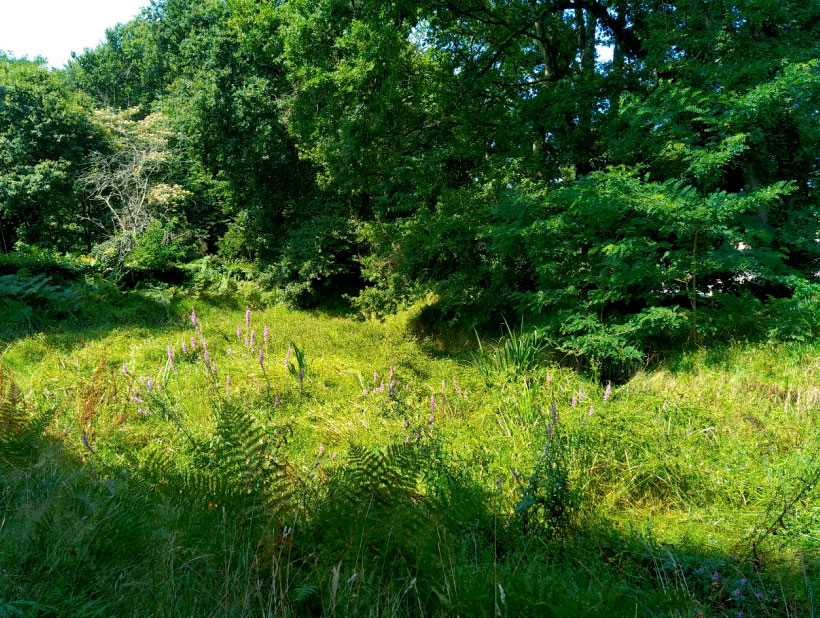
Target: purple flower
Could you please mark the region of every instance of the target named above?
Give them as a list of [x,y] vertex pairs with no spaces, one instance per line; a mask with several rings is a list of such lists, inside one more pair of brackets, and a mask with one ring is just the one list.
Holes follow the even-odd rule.
[[226,353],[229,357],[230,356],[234,353],[233,352],[231,348],[227,348]]
[[374,372],[373,376],[373,380],[374,384],[378,384],[379,382],[379,377],[377,372]]
[[[210,366],[211,365],[211,361],[209,352],[208,348],[203,345],[204,352],[203,353],[203,359],[206,365]],[[204,340],[203,343],[204,345]]]
[[573,406],[573,408],[577,406],[577,402],[578,400],[576,396],[574,395],[572,396],[570,404],[572,408]]
[[428,421],[431,425],[433,423],[435,419],[434,414],[431,414],[428,419]]
[[463,396],[461,391],[460,386],[456,379],[453,380],[454,385],[454,389],[459,397]]
[[167,349],[168,360],[170,364],[171,367],[174,368],[174,357],[172,348],[169,345]]
[[300,368],[298,372],[298,377],[300,384],[300,389],[301,389],[303,385],[304,375],[303,370]]
[[130,377],[130,374],[127,368],[126,363],[123,363],[121,369],[123,374]]
[[250,346],[252,349],[255,348],[255,330],[253,331],[251,331],[250,338]]
[[266,347],[268,345],[269,337],[269,328],[266,324],[263,331],[263,340]]
[[139,408],[138,409],[138,413],[144,415],[149,415],[150,413],[147,409]]
[[740,585],[745,587],[748,582],[746,578],[742,578],[740,581]]
[[251,316],[251,312],[250,308],[247,308],[246,311],[245,315],[245,319],[246,327],[250,329]]
[[236,331],[237,337],[237,339],[241,340],[242,338],[242,330],[241,326],[238,326]]
[[186,342],[183,340],[181,347],[183,354],[187,356],[188,352],[188,348]]
[[136,396],[133,396],[129,399],[131,399],[131,401],[138,403],[142,403],[143,401],[140,397]]
[[758,600],[762,600],[764,597],[763,593],[757,592],[755,595]]
[[431,409],[434,413],[435,412],[436,406],[435,398],[434,395],[431,395],[430,400],[431,405]]
[[712,575],[712,580],[713,582],[717,582],[718,581],[720,576],[718,571],[714,571]]
[[592,416],[594,412],[594,407],[592,406],[590,406],[589,411],[589,416]]
[[393,365],[390,366],[389,377],[391,381],[393,380],[395,376],[395,372],[394,367]]
[[274,397],[274,408],[279,407],[280,403],[280,399],[278,395]]
[[94,449],[91,446],[88,439],[87,434],[83,431],[82,438],[82,442],[89,452],[94,453]]
[[551,440],[553,436],[554,428],[552,423],[548,423],[547,429],[548,439],[550,439]]
[[197,347],[196,341],[194,337],[191,337],[191,349],[196,351]]
[[603,401],[606,402],[610,397],[612,388],[611,386],[611,382],[608,382],[608,383],[603,396]]
[[738,597],[740,594],[740,590],[741,589],[737,588],[732,592],[733,596]]
[[331,456],[331,459],[334,460],[337,458],[337,453],[335,452],[333,452]]
[[153,390],[154,388],[154,382],[152,378],[150,376],[147,380],[146,384],[149,389]]
[[259,353],[259,357],[258,357],[260,366],[264,371],[264,361],[265,357],[262,348],[260,348]]
[[557,408],[554,401],[553,401],[551,405],[551,409],[552,423],[557,426],[558,422],[558,417]]
[[191,317],[191,321],[195,329],[198,327],[197,314],[196,316],[195,310],[192,310]]

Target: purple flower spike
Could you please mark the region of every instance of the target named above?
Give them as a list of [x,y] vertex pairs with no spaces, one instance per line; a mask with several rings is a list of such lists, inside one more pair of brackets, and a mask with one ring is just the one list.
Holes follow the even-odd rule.
[[712,575],[712,580],[713,582],[717,582],[718,581],[720,576],[718,571],[714,571]]
[[130,374],[127,368],[127,367],[126,363],[123,363],[121,369],[123,374],[130,377]]
[[331,456],[331,459],[334,460],[337,458],[337,452],[333,452]]
[[430,424],[434,423],[435,418],[433,414],[431,414],[428,419],[428,421]]
[[762,600],[764,597],[763,593],[758,592],[758,593],[755,595],[758,600]]
[[94,449],[91,446],[88,439],[87,435],[84,431],[81,437],[83,445],[87,448],[89,452],[94,453]]
[[247,308],[246,311],[245,315],[245,319],[246,327],[250,329],[251,316],[251,312],[250,308]]
[[741,589],[737,588],[732,592],[733,596],[737,597],[739,596],[741,591],[739,590]]
[[150,415],[150,411],[146,409],[140,408],[138,408],[138,413],[142,415]]
[[188,352],[188,348],[186,342],[183,340],[181,347],[183,354],[187,356]]
[[274,407],[277,408],[279,407],[280,403],[280,399],[278,395],[274,397]]
[[169,345],[167,349],[168,360],[171,367],[174,368],[174,357],[172,348]]
[[132,402],[138,403],[142,403],[143,401],[140,397],[136,396],[133,396],[130,398]]
[[269,328],[267,325],[264,327],[263,334],[263,340],[266,347],[268,345],[269,337]]
[[226,354],[229,356],[233,355],[233,352],[231,348],[227,348],[226,350]]
[[434,413],[435,412],[436,406],[435,398],[434,395],[431,395],[430,400],[431,405],[431,409]]
[[250,338],[250,344],[251,349],[254,349],[255,347],[255,331],[251,331]]
[[395,372],[394,367],[393,365],[390,366],[389,377],[391,381],[393,381],[395,376]]
[[554,429],[552,423],[548,423],[547,430],[548,435],[548,439],[552,440]]
[[557,426],[558,422],[558,417],[557,408],[554,401],[553,403],[552,401],[551,409],[552,423]]
[[242,330],[241,326],[238,326],[236,331],[237,337],[237,339],[241,340],[242,338]]
[[374,384],[378,384],[379,382],[379,377],[377,372],[374,372],[373,376],[373,380]]
[[196,351],[197,347],[196,341],[194,337],[193,336],[191,339],[191,349]]
[[743,578],[740,581],[740,585],[742,586],[746,586],[748,582],[747,579]]
[[152,378],[150,376],[147,380],[146,384],[148,388],[153,390],[154,388],[154,382]]
[[594,411],[594,407],[592,406],[590,406],[588,415],[591,416],[593,415]]
[[259,357],[258,357],[260,366],[264,371],[264,362],[265,358],[263,350],[260,348],[259,353]]
[[203,355],[203,359],[206,365],[210,366],[211,365],[211,361],[209,351],[207,347],[203,346],[204,351]]
[[462,397],[462,392],[460,388],[460,386],[457,380],[455,378],[453,381],[455,391],[459,397]]
[[577,398],[574,394],[572,398],[571,397],[571,402],[570,404],[573,408],[577,406]]
[[196,328],[198,327],[198,323],[197,316],[194,309],[193,311],[192,309],[191,317],[191,321],[195,329]]
[[609,382],[605,390],[603,397],[603,401],[606,402],[610,397],[612,388],[611,386],[611,382]]
[[300,384],[300,388],[302,387],[304,379],[304,374],[302,369],[300,368],[298,372],[298,376]]

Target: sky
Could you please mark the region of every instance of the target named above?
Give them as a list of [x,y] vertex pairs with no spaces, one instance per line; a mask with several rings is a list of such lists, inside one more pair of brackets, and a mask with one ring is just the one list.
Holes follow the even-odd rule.
[[104,38],[106,29],[119,23],[128,21],[138,13],[141,8],[149,4],[149,0],[0,0],[0,49],[16,57],[28,56],[31,60],[38,55],[46,58],[51,67],[62,67],[69,58],[71,51],[81,52],[88,47],[94,47]]

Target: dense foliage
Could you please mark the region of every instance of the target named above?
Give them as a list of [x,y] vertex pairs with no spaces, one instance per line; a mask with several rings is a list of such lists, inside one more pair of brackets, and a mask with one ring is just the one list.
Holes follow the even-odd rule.
[[[381,312],[419,298],[433,299],[428,317],[470,327],[504,315],[542,328],[557,348],[583,361],[638,362],[663,342],[696,342],[719,335],[757,332],[804,339],[816,332],[817,212],[820,6],[817,2],[604,0],[487,3],[483,0],[413,0],[400,2],[156,0],[137,19],[109,30],[104,44],[77,56],[59,73],[25,61],[3,60],[0,130],[4,131],[0,205],[5,251],[17,240],[75,250],[102,243],[96,255],[118,253],[117,264],[134,267],[182,262],[207,253],[254,263],[264,282],[291,303],[309,304],[343,295],[364,312]],[[167,155],[151,182],[179,188],[176,197],[153,209],[123,245],[121,233],[98,223],[111,213],[100,206],[113,189],[90,191],[79,170],[97,169],[127,144],[103,119],[124,113],[161,122]],[[108,112],[91,115],[88,99]]]

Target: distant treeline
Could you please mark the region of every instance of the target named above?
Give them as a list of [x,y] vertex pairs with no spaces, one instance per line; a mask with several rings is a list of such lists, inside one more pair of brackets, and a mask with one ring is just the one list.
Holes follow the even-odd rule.
[[387,311],[422,297],[435,298],[432,318],[468,326],[503,315],[542,326],[558,348],[578,357],[635,363],[660,345],[754,332],[792,338],[811,337],[819,323],[815,274],[820,268],[818,173],[820,169],[820,1],[510,0],[373,0],[155,0],[138,18],[108,30],[104,43],[73,58],[63,70],[50,71],[41,63],[0,56],[0,250],[10,252],[17,243],[92,255],[108,269],[154,268],[215,253],[229,261],[253,262],[267,284],[288,290],[293,302],[304,304],[343,294],[361,311]]

